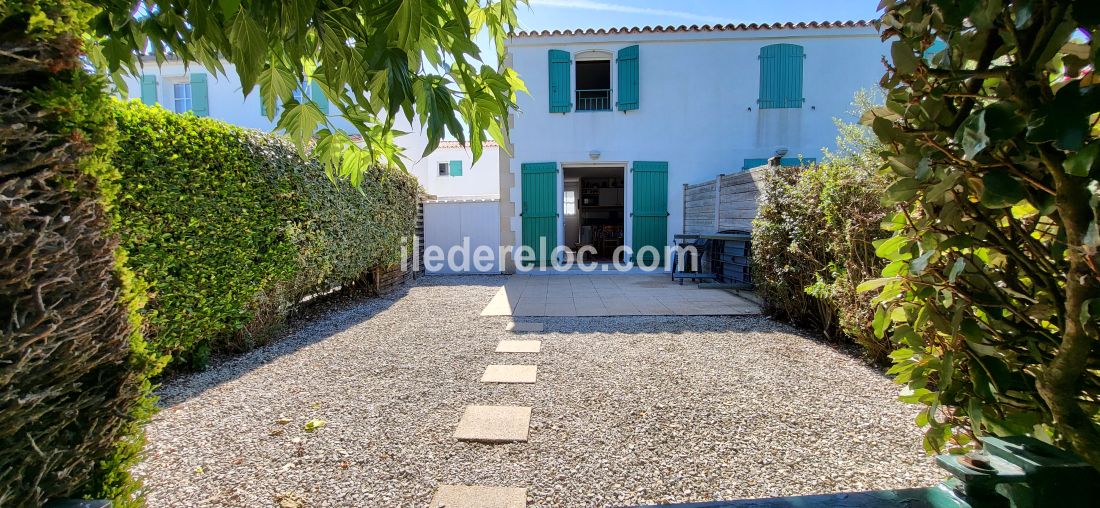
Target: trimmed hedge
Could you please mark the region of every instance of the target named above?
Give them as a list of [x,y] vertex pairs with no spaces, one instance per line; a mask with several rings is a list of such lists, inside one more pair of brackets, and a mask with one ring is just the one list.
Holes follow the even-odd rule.
[[83,71],[80,35],[95,9],[81,1],[0,2],[0,23],[4,33],[0,51],[0,324],[0,506],[38,506],[50,498],[91,496],[113,498],[117,507],[140,503],[137,483],[126,471],[139,456],[144,442],[141,426],[154,409],[148,379],[162,364],[143,347],[137,310],[142,292],[122,264],[123,257],[111,232],[106,199],[118,189],[117,174],[107,162],[114,147],[113,119],[103,80]]
[[766,177],[758,218],[754,222],[753,236],[754,276],[768,314],[803,327],[820,331],[831,341],[852,340],[865,348],[869,357],[883,363],[892,349],[889,342],[875,337],[871,325],[874,309],[870,302],[872,295],[856,292],[856,286],[874,275],[883,265],[874,255],[875,249],[871,242],[885,236],[880,226],[886,210],[880,201],[886,185],[873,166],[863,168],[842,162],[827,162],[818,166],[777,168]]
[[240,128],[211,119],[171,113],[163,109],[130,102],[118,106],[119,149],[113,161],[122,174],[123,187],[115,203],[123,248],[128,252],[128,266],[150,286],[149,301],[145,307],[146,335],[155,349],[202,367],[212,350],[242,351],[267,341],[284,322],[289,311],[306,295],[360,280],[370,269],[399,261],[401,241],[413,238],[419,187],[411,175],[374,169],[357,190],[344,183],[330,181],[316,161],[304,161],[286,139]]
[[[874,241],[888,236],[880,226],[888,210],[881,201],[890,180],[879,173],[881,146],[866,127],[834,120],[838,130],[837,153],[826,153],[826,162],[808,167],[779,167],[765,179],[759,213],[753,228],[754,281],[770,315],[822,333],[832,342],[852,341],[862,346],[870,358],[885,364],[893,348],[889,341],[877,338],[871,325],[874,314],[870,293],[855,291],[858,285],[877,274],[884,264],[875,254]],[[870,109],[881,99],[875,91],[860,91],[855,95],[853,116]]]

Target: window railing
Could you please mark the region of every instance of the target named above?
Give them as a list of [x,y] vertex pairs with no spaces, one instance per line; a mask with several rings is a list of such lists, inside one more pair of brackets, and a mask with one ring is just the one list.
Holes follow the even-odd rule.
[[607,111],[611,110],[611,89],[577,89],[576,96],[577,111]]

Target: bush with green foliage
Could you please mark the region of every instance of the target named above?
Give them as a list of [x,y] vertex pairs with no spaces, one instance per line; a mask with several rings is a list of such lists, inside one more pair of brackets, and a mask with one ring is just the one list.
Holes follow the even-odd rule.
[[119,507],[138,503],[138,484],[127,471],[139,457],[145,440],[140,428],[154,409],[148,379],[163,363],[147,351],[139,332],[142,289],[123,265],[124,257],[110,231],[108,199],[118,190],[118,175],[108,163],[116,135],[103,79],[89,75],[82,67],[80,34],[96,9],[81,1],[32,1],[0,2],[0,23],[4,33],[0,47],[0,324],[0,506],[38,506],[50,498],[89,496],[114,499]]
[[[949,0],[885,0],[882,37],[891,42],[892,65],[882,82],[889,89],[885,106],[865,118],[886,148],[887,173],[895,181],[886,193],[898,210],[887,220],[894,236],[878,244],[877,253],[889,262],[880,278],[861,285],[865,290],[880,289],[874,326],[880,337],[888,333],[898,347],[891,372],[907,388],[902,400],[925,405],[916,423],[926,428],[926,448],[961,450],[974,446],[979,435],[1029,434],[1061,444],[1100,469],[1100,147],[1100,94],[1095,65],[1100,49],[1100,3],[1093,0],[1053,1],[958,2]],[[938,41],[948,48],[929,57],[924,54]]]
[[[868,356],[877,361],[886,361],[891,348],[889,341],[875,337],[870,325],[874,312],[870,296],[855,291],[859,283],[877,274],[883,263],[875,257],[872,242],[887,235],[879,226],[887,211],[880,201],[888,181],[878,173],[880,147],[865,127],[838,121],[838,152],[826,154],[825,162],[816,165],[774,168],[765,178],[759,213],[753,225],[753,270],[755,282],[769,314],[803,327],[819,331],[832,341],[853,340],[864,348]],[[862,92],[856,98],[857,111],[867,110],[872,104],[869,94]]]
[[360,280],[370,269],[397,262],[403,239],[413,238],[419,186],[407,173],[369,170],[359,189],[327,179],[319,163],[303,160],[288,141],[278,137],[235,127],[216,120],[172,113],[132,101],[118,106],[119,149],[113,161],[122,175],[122,188],[114,204],[123,246],[128,255],[127,265],[149,286],[149,303],[145,306],[146,336],[156,350],[185,360],[198,367],[204,364],[211,350],[244,350],[266,341],[283,322],[287,314],[305,295]]

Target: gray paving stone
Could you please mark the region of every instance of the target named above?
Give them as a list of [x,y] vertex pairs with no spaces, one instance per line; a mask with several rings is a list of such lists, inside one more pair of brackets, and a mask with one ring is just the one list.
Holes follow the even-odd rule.
[[440,485],[432,499],[430,508],[524,508],[526,504],[526,489],[521,488],[455,485]]
[[537,365],[488,365],[481,379],[481,383],[535,383],[537,372]]
[[474,406],[467,406],[453,437],[461,441],[472,441],[490,443],[498,443],[522,441],[527,441],[530,425],[531,408],[518,406]]
[[495,352],[502,353],[539,353],[541,350],[541,341],[535,340],[503,340],[498,343],[498,345]]
[[511,322],[507,325],[506,330],[516,332],[540,332],[544,331],[544,323],[530,322]]

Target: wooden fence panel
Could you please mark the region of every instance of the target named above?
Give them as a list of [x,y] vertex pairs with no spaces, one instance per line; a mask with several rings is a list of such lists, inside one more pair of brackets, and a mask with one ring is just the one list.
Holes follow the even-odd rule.
[[728,175],[718,175],[716,179],[701,183],[684,186],[684,234],[703,234],[729,230],[752,231],[752,222],[758,211],[758,201],[763,188],[763,179],[768,167],[760,167],[752,170]]

